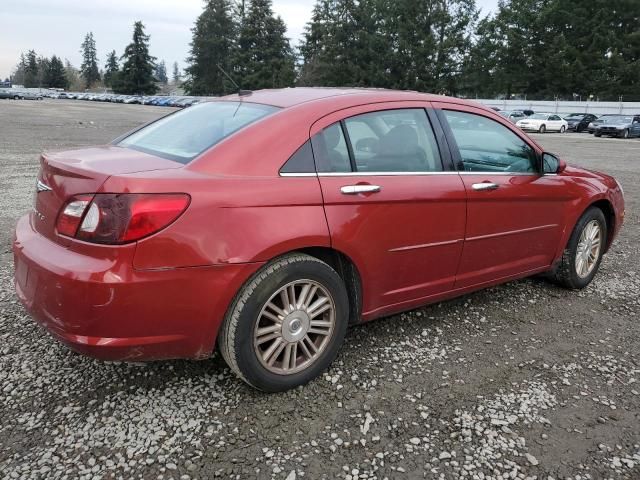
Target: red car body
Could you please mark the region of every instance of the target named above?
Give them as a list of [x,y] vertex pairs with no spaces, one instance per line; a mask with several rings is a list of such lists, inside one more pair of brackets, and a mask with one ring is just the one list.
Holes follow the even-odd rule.
[[[287,89],[219,99],[275,106],[280,110],[237,131],[185,164],[116,145],[110,145],[42,155],[39,182],[50,188],[37,193],[33,211],[18,220],[13,244],[16,291],[31,315],[58,339],[78,352],[104,359],[206,358],[215,348],[217,332],[234,297],[245,282],[267,262],[292,250],[323,256],[336,252],[353,270],[354,286],[350,291],[357,319],[366,321],[551,269],[560,259],[576,221],[590,205],[599,205],[607,215],[608,248],[623,224],[624,206],[621,189],[613,177],[573,167],[560,168],[558,174],[515,174],[456,171],[452,134],[443,123],[442,110],[472,113],[498,122],[542,155],[544,149],[492,110],[465,100],[416,93],[371,90]],[[443,171],[430,174],[280,173],[282,167],[310,138],[337,121],[367,112],[404,109],[426,109],[439,145]],[[187,193],[191,199],[185,211],[167,227],[138,241],[115,245],[96,244],[59,234],[55,221],[67,201],[76,194],[124,193]],[[342,187],[351,186],[381,186],[378,192],[344,196]],[[475,191],[472,185],[485,182],[500,186],[492,191]]]

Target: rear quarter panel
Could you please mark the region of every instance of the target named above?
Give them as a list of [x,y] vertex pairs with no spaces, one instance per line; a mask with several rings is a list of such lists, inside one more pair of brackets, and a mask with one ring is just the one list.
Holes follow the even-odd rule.
[[266,261],[288,251],[311,246],[330,246],[330,240],[322,203],[322,197],[317,177],[260,177],[212,176],[181,170],[173,170],[169,176],[164,172],[147,172],[144,176],[135,174],[112,177],[103,185],[103,191],[154,192],[185,192],[191,194],[191,204],[183,215],[165,230],[138,242],[133,265],[138,269],[155,269]]

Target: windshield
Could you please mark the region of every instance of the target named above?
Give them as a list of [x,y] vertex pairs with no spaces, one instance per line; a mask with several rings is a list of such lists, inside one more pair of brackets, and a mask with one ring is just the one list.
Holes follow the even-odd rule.
[[632,123],[632,117],[620,116],[609,116],[599,119],[604,123],[616,123],[620,124],[627,123]]
[[240,129],[278,110],[277,107],[245,102],[209,102],[199,104],[163,118],[135,132],[118,143],[119,146],[134,149],[186,164],[203,152]]
[[548,116],[547,114],[543,114],[537,113],[539,114],[534,114],[529,117],[529,119],[537,119],[546,120]]

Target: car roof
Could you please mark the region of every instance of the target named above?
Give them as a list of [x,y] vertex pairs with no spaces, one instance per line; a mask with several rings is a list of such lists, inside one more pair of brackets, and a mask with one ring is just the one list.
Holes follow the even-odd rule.
[[265,104],[283,108],[293,107],[304,103],[329,101],[335,104],[336,100],[344,99],[344,106],[348,107],[354,104],[361,104],[390,101],[444,101],[452,103],[469,104],[470,102],[455,98],[432,94],[428,94],[412,91],[402,91],[385,89],[365,88],[303,87],[275,89],[261,90],[241,95],[236,94],[220,97],[219,100],[228,101],[232,100],[236,101],[242,100],[247,102]]

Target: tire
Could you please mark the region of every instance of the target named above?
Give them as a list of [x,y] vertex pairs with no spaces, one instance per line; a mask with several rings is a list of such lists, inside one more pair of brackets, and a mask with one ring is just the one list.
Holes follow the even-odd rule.
[[20,98],[20,97],[16,95],[16,96],[13,97],[14,100],[19,100]]
[[544,134],[546,131],[546,127],[543,123],[543,125],[541,125],[538,131],[540,134]]
[[[592,281],[598,270],[601,263],[606,244],[607,234],[607,224],[603,211],[596,207],[590,207],[580,218],[576,224],[563,254],[562,258],[559,264],[551,274],[551,278],[558,284],[569,289],[583,289]],[[579,244],[584,231],[594,223],[598,225],[599,231],[599,245],[598,252],[592,267],[587,272],[579,273],[577,269],[577,259]]]
[[629,129],[625,129],[621,135],[621,138],[628,139],[629,137]]
[[[349,320],[349,301],[345,285],[336,271],[327,264],[309,255],[295,253],[283,256],[263,266],[238,292],[226,315],[218,337],[218,346],[223,357],[233,372],[252,387],[267,392],[281,392],[306,384],[321,374],[335,358],[345,336]],[[320,319],[315,315],[306,315],[306,311],[297,301],[310,294],[309,303],[311,307],[326,293],[324,307],[328,302],[329,308]],[[292,289],[298,308],[284,308],[285,302],[280,293],[283,289],[289,297]],[[306,329],[315,327],[311,322],[319,322],[332,325],[332,327],[318,326],[314,328],[330,329],[330,333],[321,336]],[[279,324],[272,320],[275,312],[268,304],[277,306],[283,314],[288,311],[284,319],[278,313]],[[313,357],[307,353],[313,351],[305,339],[310,339],[318,349]],[[300,341],[288,337],[298,334],[304,335]],[[258,329],[269,331],[270,327],[272,333],[258,335]],[[307,293],[303,293],[307,284],[311,285]],[[284,324],[292,327],[285,331]],[[277,337],[264,341],[265,337]],[[274,348],[273,353],[269,355],[270,348]],[[259,345],[258,338],[264,340]],[[295,347],[297,354],[292,353]],[[273,364],[267,365],[271,359]]]
[[601,133],[599,132],[594,132],[594,136],[597,137],[601,137]]
[[565,126],[561,126],[560,131],[560,133],[565,133]]

